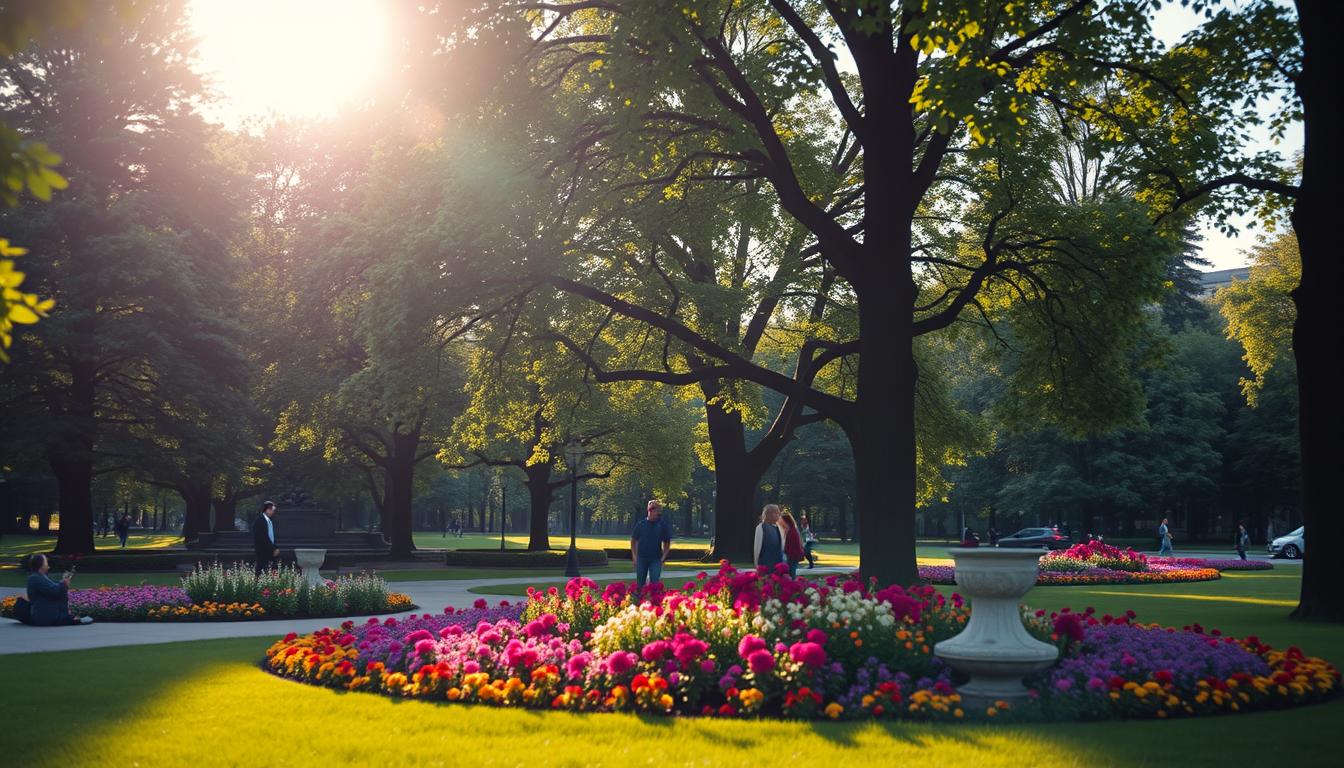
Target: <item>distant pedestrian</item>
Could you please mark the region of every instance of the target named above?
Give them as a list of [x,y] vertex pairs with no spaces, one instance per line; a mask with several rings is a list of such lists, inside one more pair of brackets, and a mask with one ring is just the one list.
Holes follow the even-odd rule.
[[803,541],[805,558],[809,561],[808,569],[814,568],[816,560],[815,547],[817,542],[817,538],[813,532],[810,523],[809,515],[803,514],[800,518],[800,531]]
[[115,524],[114,529],[120,543],[120,547],[124,549],[126,547],[129,534],[129,530],[131,522],[129,514],[123,514]]
[[1158,528],[1158,532],[1160,543],[1159,555],[1172,556],[1174,552],[1172,545],[1172,539],[1167,518],[1163,518]]
[[272,518],[276,510],[276,504],[271,501],[265,501],[262,506],[262,510],[252,524],[252,530],[254,537],[255,573],[258,577],[277,563],[280,552],[274,530]]
[[669,524],[661,518],[662,504],[657,500],[649,500],[646,506],[646,517],[636,523],[630,541],[632,559],[635,569],[638,588],[642,591],[647,584],[660,582],[662,567],[670,551],[671,533]]
[[784,541],[785,556],[788,563],[790,578],[796,578],[798,566],[805,556],[805,551],[801,533],[797,524],[790,512],[786,510],[781,512],[781,521],[785,536]]
[[784,543],[785,532],[780,525],[781,513],[780,507],[775,504],[767,504],[763,509],[760,522],[755,530],[754,543],[754,563],[758,568],[764,566],[772,568],[779,563],[785,562]]
[[1247,560],[1246,551],[1249,545],[1250,541],[1249,535],[1244,525],[1239,523],[1235,538],[1235,548],[1241,560]]
[[994,526],[990,526],[987,530],[987,535],[989,546],[997,546],[999,541],[999,534],[997,530]]

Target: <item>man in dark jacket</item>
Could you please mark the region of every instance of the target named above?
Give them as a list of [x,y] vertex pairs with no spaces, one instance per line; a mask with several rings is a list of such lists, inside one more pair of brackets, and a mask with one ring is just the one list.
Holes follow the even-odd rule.
[[272,567],[277,561],[280,552],[275,536],[272,518],[276,509],[275,502],[267,501],[263,503],[261,512],[253,522],[251,527],[254,535],[254,549],[256,557],[255,571],[258,576],[264,571]]

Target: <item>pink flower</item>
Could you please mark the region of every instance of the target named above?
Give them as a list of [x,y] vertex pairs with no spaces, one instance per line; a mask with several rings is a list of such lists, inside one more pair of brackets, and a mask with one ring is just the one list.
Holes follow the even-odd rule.
[[775,660],[772,654],[762,648],[751,652],[747,657],[748,666],[752,672],[759,675],[768,673],[773,670],[775,664]]
[[682,665],[688,666],[705,654],[708,650],[708,644],[687,633],[679,633],[674,639],[673,654]]
[[592,657],[591,653],[585,651],[571,657],[566,664],[566,669],[568,676],[572,679],[581,678],[588,665],[592,662]]
[[739,655],[743,658],[746,659],[754,652],[766,649],[768,646],[764,639],[754,635],[746,635],[740,642],[738,648]]
[[827,633],[819,629],[812,629],[806,633],[807,641],[813,643],[824,646],[828,639]]
[[795,661],[814,668],[824,665],[826,660],[826,654],[822,646],[814,642],[794,643],[789,650],[791,658]]
[[484,598],[480,598],[474,601],[473,606],[478,609],[484,609],[488,607],[488,603]]
[[652,662],[661,659],[666,656],[670,649],[667,641],[661,640],[656,640],[645,645],[641,652],[641,657],[646,661]]
[[614,653],[608,658],[607,663],[610,673],[618,675],[623,674],[629,670],[635,665],[637,658],[633,653],[623,651],[619,651]]

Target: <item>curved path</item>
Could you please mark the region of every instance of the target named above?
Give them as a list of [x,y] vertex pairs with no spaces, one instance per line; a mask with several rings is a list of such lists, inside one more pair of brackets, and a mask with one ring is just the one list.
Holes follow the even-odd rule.
[[[280,637],[289,632],[309,632],[350,620],[363,623],[369,616],[355,617],[251,621],[181,622],[96,622],[89,626],[59,627],[30,627],[8,619],[0,619],[0,655],[45,651],[58,651],[117,646],[240,637]],[[463,608],[488,595],[470,591],[495,586],[529,584],[555,580],[555,575],[538,575],[517,577],[396,582],[389,583],[389,589],[409,595],[418,609],[395,614],[383,614],[378,618],[401,617],[413,613],[438,612],[449,606]],[[664,573],[665,580],[692,579],[700,570],[671,570]],[[632,571],[628,573],[605,573],[597,575],[599,579],[634,579]],[[852,568],[818,567],[810,572],[816,574],[847,572]],[[24,590],[16,588],[0,588],[0,597],[22,594]],[[517,601],[525,598],[504,595],[496,598]]]

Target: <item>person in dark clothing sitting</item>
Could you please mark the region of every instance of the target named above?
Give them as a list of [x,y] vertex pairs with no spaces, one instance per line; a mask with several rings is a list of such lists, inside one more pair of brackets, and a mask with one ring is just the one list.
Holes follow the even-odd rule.
[[68,604],[68,594],[71,575],[67,573],[59,583],[48,577],[49,565],[47,557],[42,554],[35,554],[29,558],[28,566],[31,572],[27,582],[27,598],[30,604],[28,623],[38,626],[54,626],[92,623],[93,619],[87,616],[77,617],[70,614]]
[[280,553],[274,531],[274,525],[271,519],[276,512],[276,504],[270,500],[263,503],[261,512],[251,525],[254,536],[254,550],[256,557],[255,573],[259,576],[265,571],[275,566]]

